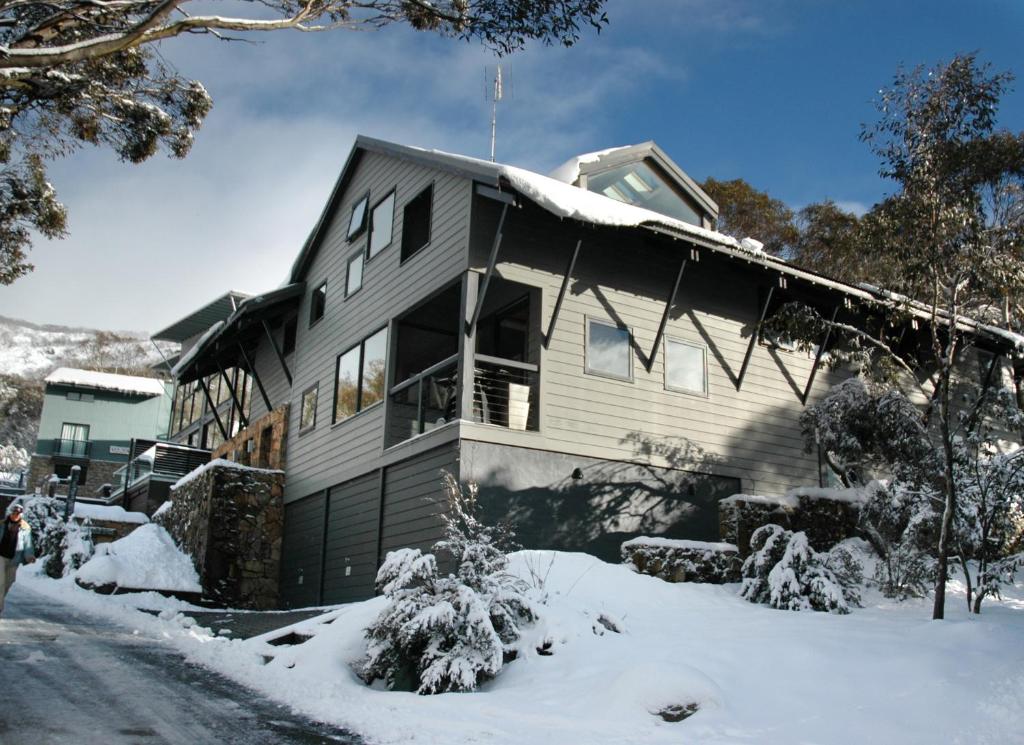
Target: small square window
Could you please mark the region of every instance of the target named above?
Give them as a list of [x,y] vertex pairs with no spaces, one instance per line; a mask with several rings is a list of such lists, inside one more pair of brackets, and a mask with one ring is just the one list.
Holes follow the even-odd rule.
[[401,260],[404,261],[424,247],[430,242],[432,198],[433,185],[430,185],[405,205],[403,219],[402,232]]
[[348,240],[352,240],[364,231],[366,226],[367,216],[367,210],[369,198],[369,192],[353,205],[347,236]]
[[393,191],[374,207],[370,219],[370,233],[367,258],[372,258],[392,243],[395,196]]
[[67,400],[77,401],[81,400],[81,392],[69,391],[66,395]]
[[703,395],[707,394],[706,348],[702,345],[665,338],[665,387],[670,390]]
[[312,386],[302,393],[300,417],[300,432],[314,428],[316,421],[316,414],[318,394],[318,383]]
[[587,319],[587,329],[585,369],[587,373],[607,376],[632,381],[632,362],[631,335],[629,330],[612,324],[592,319]]
[[347,265],[346,288],[346,297],[351,295],[361,288],[362,283],[364,259],[364,253],[361,251],[352,256],[349,260]]
[[312,326],[323,317],[325,313],[327,286],[325,281],[314,290],[311,297],[309,325]]

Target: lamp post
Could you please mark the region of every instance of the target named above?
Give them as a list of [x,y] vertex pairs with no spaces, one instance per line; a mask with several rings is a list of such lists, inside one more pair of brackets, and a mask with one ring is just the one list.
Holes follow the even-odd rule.
[[64,519],[65,523],[69,521],[74,512],[74,504],[77,493],[78,483],[81,467],[75,464],[71,469],[67,499],[66,497]]

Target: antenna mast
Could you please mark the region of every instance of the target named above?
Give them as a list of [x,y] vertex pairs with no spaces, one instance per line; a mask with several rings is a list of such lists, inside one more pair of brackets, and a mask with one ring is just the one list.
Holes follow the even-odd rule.
[[502,68],[499,63],[496,68],[492,86],[487,86],[487,71],[485,67],[485,97],[487,87],[491,88],[490,95],[492,102],[491,133],[491,141],[490,158],[491,162],[495,162],[496,144],[496,134],[497,106],[499,101],[503,100],[504,96],[504,89],[502,72]]

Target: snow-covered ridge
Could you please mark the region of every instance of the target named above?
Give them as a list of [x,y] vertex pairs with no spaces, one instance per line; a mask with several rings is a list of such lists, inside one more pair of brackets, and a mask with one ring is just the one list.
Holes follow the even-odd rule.
[[222,468],[240,471],[253,471],[263,473],[284,473],[283,471],[259,468],[245,465],[224,459],[217,458],[195,469],[181,478],[172,485],[171,489],[177,489],[187,484],[213,468]]
[[46,383],[67,385],[150,396],[156,396],[165,394],[165,384],[159,379],[61,367],[56,370],[44,379]]

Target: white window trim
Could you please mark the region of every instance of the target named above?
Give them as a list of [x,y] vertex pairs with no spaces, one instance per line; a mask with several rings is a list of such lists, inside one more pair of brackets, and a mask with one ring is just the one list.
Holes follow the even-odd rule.
[[[600,318],[585,316],[584,321],[584,374],[625,382],[634,382],[634,376],[633,331],[631,327],[620,325],[612,321]],[[628,335],[627,341],[629,365],[629,372],[627,377],[601,370],[591,369],[589,352],[590,346],[590,328],[591,322],[619,330],[625,330]]]
[[[705,398],[710,398],[710,384],[708,372],[708,348],[706,344],[671,336],[665,336],[663,343],[663,381],[665,390]],[[703,392],[669,385],[669,367],[668,346],[670,342],[687,346],[701,350],[703,359]]]

